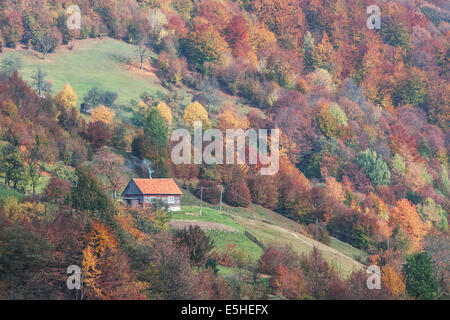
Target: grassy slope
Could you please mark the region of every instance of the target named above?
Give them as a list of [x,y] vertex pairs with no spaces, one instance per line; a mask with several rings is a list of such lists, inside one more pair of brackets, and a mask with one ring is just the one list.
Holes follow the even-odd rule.
[[[26,195],[22,193],[10,187],[9,187],[3,183],[0,183],[0,202],[1,202],[7,197],[15,197],[19,199],[23,198]],[[38,183],[36,187],[36,194],[41,194],[44,190],[48,183],[50,179],[47,175],[44,175],[42,173]],[[32,193],[31,187],[29,187],[25,190],[27,195],[31,195]]]
[[184,212],[199,212],[199,200],[186,190],[183,190],[184,194],[182,200],[183,207],[180,212],[172,213],[172,218],[182,220],[189,220],[212,221],[228,225],[233,227],[239,231],[237,233],[217,231],[207,231],[212,237],[216,244],[216,248],[220,251],[226,250],[228,244],[234,244],[239,248],[244,250],[248,253],[250,260],[255,261],[258,259],[262,252],[261,248],[251,241],[244,235],[244,231],[250,232],[260,241],[264,244],[277,243],[282,245],[287,244],[292,245],[293,249],[300,254],[310,252],[315,245],[319,248],[327,261],[336,268],[340,274],[344,277],[348,275],[354,270],[363,267],[360,263],[354,260],[359,256],[366,256],[363,252],[344,243],[336,239],[332,239],[331,248],[325,245],[301,234],[303,226],[270,210],[261,207],[256,205],[252,205],[248,208],[236,208],[228,206],[224,204],[222,213],[213,208],[209,208],[207,203],[204,207],[202,216],[197,216],[185,215]]
[[0,202],[2,202],[5,198],[10,197],[15,197],[19,199],[23,197],[24,195],[18,191],[9,187],[2,183],[0,183]]
[[[53,53],[49,54],[45,60],[41,60],[41,54],[33,50],[15,49],[5,49],[4,53],[0,54],[0,59],[7,56],[16,56],[22,59],[23,63],[21,76],[30,83],[32,74],[40,67],[48,74],[47,79],[53,84],[53,94],[58,93],[66,83],[70,83],[78,96],[78,107],[85,95],[93,86],[100,86],[107,90],[112,90],[118,94],[117,105],[129,105],[131,99],[138,100],[143,91],[153,95],[158,91],[165,93],[167,89],[163,87],[154,72],[157,71],[147,63],[142,71],[137,68],[138,52],[136,46],[117,40],[109,38],[99,39],[73,40],[73,49],[69,50],[66,46],[62,46]],[[226,94],[217,90],[214,94],[218,105],[210,109],[212,116],[217,114],[220,105],[226,101],[234,101],[242,114],[246,114],[252,108],[240,102],[238,98]],[[182,98],[182,104],[187,106],[195,92],[185,87],[174,88]],[[127,110],[118,106],[115,113],[122,119],[130,118],[131,113]],[[151,52],[152,57],[157,56]]]
[[[53,94],[58,93],[66,83],[70,83],[78,96],[78,106],[82,101],[83,96],[95,85],[118,93],[117,105],[128,105],[131,99],[138,100],[143,91],[154,95],[156,91],[167,92],[160,84],[159,80],[151,70],[141,71],[131,66],[138,56],[135,46],[114,39],[107,38],[100,40],[94,39],[75,41],[72,51],[63,46],[54,53],[49,54],[45,61],[41,59],[39,53],[31,50],[5,50],[0,59],[8,55],[19,56],[23,62],[21,76],[30,83],[32,74],[40,67],[47,73],[47,79],[53,84]],[[122,119],[131,116],[123,109],[116,109],[116,114]]]

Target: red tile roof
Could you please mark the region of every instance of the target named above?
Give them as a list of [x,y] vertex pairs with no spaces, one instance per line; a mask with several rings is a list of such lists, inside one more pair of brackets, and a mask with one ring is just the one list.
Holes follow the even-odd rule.
[[166,195],[181,195],[182,192],[173,179],[139,179],[135,178],[133,180],[137,186],[143,194]]

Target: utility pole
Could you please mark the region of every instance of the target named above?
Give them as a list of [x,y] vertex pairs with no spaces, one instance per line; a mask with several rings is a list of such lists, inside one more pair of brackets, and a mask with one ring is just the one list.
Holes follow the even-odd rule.
[[318,218],[316,218],[315,223],[315,240],[318,241]]
[[224,186],[220,185],[220,199],[219,210],[221,213],[222,209],[222,199],[223,187]]
[[200,215],[202,215],[202,199],[203,191],[203,187],[201,187],[201,194],[200,209]]
[[75,291],[75,297],[76,295],[75,299],[76,298],[75,300],[78,300],[78,291],[80,294],[80,300],[83,300],[84,298],[83,281],[83,274],[81,274],[80,283],[80,289]]

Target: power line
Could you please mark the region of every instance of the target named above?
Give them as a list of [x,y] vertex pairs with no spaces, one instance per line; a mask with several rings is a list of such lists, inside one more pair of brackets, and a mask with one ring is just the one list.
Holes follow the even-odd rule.
[[200,203],[200,215],[202,215],[202,205],[203,191],[203,187],[201,187],[201,196],[200,200],[201,198]]

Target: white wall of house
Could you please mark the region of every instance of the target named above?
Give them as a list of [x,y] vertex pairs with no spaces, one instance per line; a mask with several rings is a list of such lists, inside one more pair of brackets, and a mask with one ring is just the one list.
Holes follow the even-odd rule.
[[149,204],[159,199],[167,203],[170,211],[178,211],[181,209],[180,206],[180,197],[178,196],[144,196],[143,199],[144,203]]

